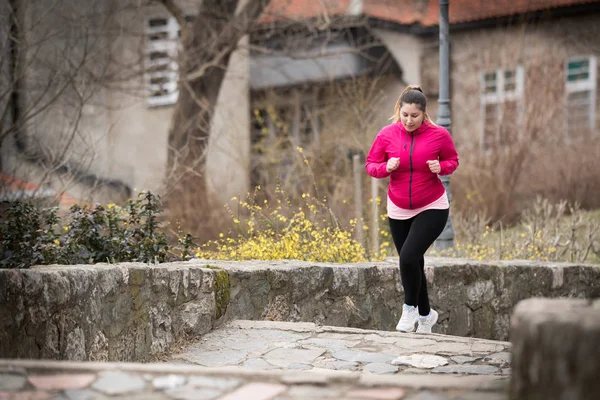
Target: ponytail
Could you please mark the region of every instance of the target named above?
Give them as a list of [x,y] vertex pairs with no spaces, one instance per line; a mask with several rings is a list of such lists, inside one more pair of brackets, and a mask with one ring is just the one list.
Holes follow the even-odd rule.
[[409,85],[403,90],[398,99],[394,108],[394,115],[389,119],[396,123],[401,120],[400,111],[403,104],[415,104],[423,111],[425,120],[431,123],[433,123],[427,113],[426,108],[427,101],[425,96],[420,86],[416,85]]

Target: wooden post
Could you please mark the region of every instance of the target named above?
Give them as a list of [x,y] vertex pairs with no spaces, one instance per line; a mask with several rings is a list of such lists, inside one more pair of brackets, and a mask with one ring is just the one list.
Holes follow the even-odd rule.
[[375,178],[371,178],[371,188],[372,210],[371,238],[372,256],[377,256],[379,253],[379,213],[377,200],[378,196],[378,180]]
[[356,224],[355,231],[355,237],[358,242],[365,247],[365,237],[363,228],[364,220],[362,215],[363,203],[363,193],[361,181],[362,171],[360,159],[360,155],[356,153],[353,157],[354,194],[354,200]]

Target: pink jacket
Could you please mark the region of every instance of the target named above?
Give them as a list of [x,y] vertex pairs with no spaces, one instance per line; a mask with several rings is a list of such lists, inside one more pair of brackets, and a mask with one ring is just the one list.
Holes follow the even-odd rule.
[[[444,128],[425,121],[418,129],[409,133],[400,122],[384,127],[377,135],[366,159],[366,170],[369,175],[376,178],[383,178],[391,176],[388,188],[388,195],[394,204],[403,209],[414,209],[424,207],[441,197],[445,189],[437,174],[431,172],[426,161],[439,159],[441,170],[440,175],[449,175],[458,167],[459,159],[449,132]],[[388,159],[393,157],[400,157],[399,167],[390,174],[385,170]]]

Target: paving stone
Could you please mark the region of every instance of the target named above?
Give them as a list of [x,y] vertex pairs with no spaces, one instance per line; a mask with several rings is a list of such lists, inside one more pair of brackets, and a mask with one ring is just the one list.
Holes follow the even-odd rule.
[[177,355],[177,357],[192,363],[208,367],[217,367],[238,365],[241,362],[247,357],[248,353],[243,351],[234,350],[212,351],[207,351],[193,350],[193,351]]
[[499,372],[499,368],[494,366],[486,365],[469,365],[463,364],[461,365],[450,365],[437,367],[432,370],[435,373],[458,374],[468,374],[485,375],[489,375],[494,374]]
[[[332,339],[343,340],[348,340],[349,335],[344,333],[330,332],[323,332],[318,334],[318,338]],[[362,340],[362,335],[351,335],[351,339],[354,340],[358,340],[358,341]]]
[[287,386],[279,384],[261,383],[251,383],[241,387],[234,391],[220,398],[220,400],[269,400],[278,395],[282,394],[287,390]]
[[153,379],[152,382],[153,387],[160,390],[171,389],[182,386],[186,383],[186,376],[170,374],[168,375],[160,376]]
[[208,350],[213,349],[218,349],[222,350],[225,349],[238,350],[242,351],[263,353],[273,348],[274,346],[274,342],[254,337],[250,338],[246,338],[246,340],[241,340],[237,337],[233,338],[228,338],[221,340],[206,342],[200,347]]
[[332,354],[336,359],[344,361],[350,361],[367,363],[378,362],[389,362],[394,359],[394,356],[389,355],[381,353],[376,353],[354,350],[342,350]]
[[472,393],[466,393],[454,396],[451,400],[507,400],[508,398],[507,394],[503,393],[493,393],[477,392]]
[[363,369],[363,371],[365,371],[378,374],[392,374],[397,372],[398,371],[398,367],[391,365],[387,363],[371,363],[366,365]]
[[348,348],[352,347],[358,344],[358,341],[354,341],[337,339],[315,338],[303,340],[297,343],[304,345],[310,345],[327,349],[331,352]]
[[412,337],[406,336],[399,339],[396,338],[395,344],[400,347],[414,350],[423,347],[429,346],[433,346],[438,344],[438,342],[434,340],[426,338],[420,339]]
[[222,395],[224,391],[210,388],[184,387],[165,391],[165,394],[171,398],[177,400],[210,400],[215,399]]
[[325,353],[325,349],[276,349],[264,355],[263,359],[269,363],[281,367],[287,367],[292,364],[311,364],[316,358]]
[[495,353],[488,356],[484,358],[484,361],[490,364],[494,364],[498,365],[509,364],[511,361],[511,354],[508,352],[498,352],[500,353]]
[[105,400],[109,398],[98,392],[86,389],[82,390],[65,390],[64,395],[70,400]]
[[[323,374],[331,373],[332,369],[319,368],[313,367],[313,369],[309,371],[312,373],[325,373]],[[359,371],[352,372],[354,371],[346,370],[337,370],[336,372],[338,375],[343,374],[352,374]],[[378,375],[370,374],[376,376],[380,376],[382,375]]]
[[476,353],[483,353],[500,352],[504,350],[505,350],[504,346],[491,343],[486,343],[476,342],[471,345],[471,351],[475,352]]
[[357,369],[359,365],[357,362],[345,361],[340,361],[336,360],[328,363],[330,365],[335,369],[338,370],[355,370]]
[[113,400],[171,400],[171,398],[162,392],[141,392],[139,393],[131,393],[124,395],[115,396],[115,397],[112,396],[108,399]]
[[235,388],[242,384],[242,380],[238,379],[230,378],[206,377],[200,376],[189,376],[188,379],[188,385],[221,390],[227,390]]
[[315,373],[320,371],[316,369],[313,369],[311,374],[305,373],[291,374],[287,374],[281,377],[280,380],[283,383],[289,385],[326,385],[329,381],[328,375]]
[[460,356],[453,356],[451,357],[450,357],[452,361],[456,362],[458,364],[471,363],[479,359],[478,357]]
[[244,331],[247,335],[252,337],[272,342],[283,341],[292,341],[296,342],[303,339],[308,339],[310,336],[310,334],[304,334],[289,332],[284,330],[266,329],[252,329]]
[[450,398],[444,395],[428,391],[424,391],[410,396],[404,400],[450,400]]
[[394,365],[407,365],[418,368],[422,368],[429,369],[448,364],[448,360],[443,357],[433,355],[425,354],[415,354],[407,356],[400,356],[393,360],[392,363]]
[[260,321],[240,320],[236,320],[229,323],[228,326],[233,330],[235,328],[247,331],[264,330],[272,330],[276,328],[283,331],[296,332],[300,333],[313,332],[317,329],[317,325],[315,323],[307,322],[298,322],[276,321]]
[[312,365],[306,364],[292,364],[288,365],[287,369],[292,370],[309,370],[313,368]]
[[48,400],[52,398],[52,397],[56,395],[48,392],[40,391],[24,391],[20,392],[0,392],[0,400]]
[[374,399],[381,400],[398,400],[403,399],[405,395],[405,391],[399,388],[375,388],[373,389],[357,390],[348,392],[346,395],[349,398]]
[[390,346],[380,344],[372,343],[368,344],[364,342],[360,345],[356,346],[351,350],[360,351],[361,351],[369,353],[378,353],[382,352],[382,349]]
[[102,373],[96,382],[92,386],[92,388],[99,391],[110,395],[114,395],[137,391],[144,389],[146,385],[146,383],[141,377],[131,374],[115,371],[117,372],[111,371]]
[[411,368],[407,368],[403,370],[400,372],[403,374],[428,374],[430,371],[426,369]]
[[87,387],[96,380],[96,375],[92,374],[72,374],[70,375],[30,375],[28,378],[29,382],[36,388],[42,390],[54,390],[77,389],[82,389]]
[[247,368],[261,370],[268,370],[277,369],[279,368],[275,366],[268,363],[264,360],[261,358],[250,358],[243,363],[242,366]]
[[324,398],[341,399],[342,395],[339,389],[323,387],[304,385],[297,385],[290,387],[286,393],[286,397],[301,399],[322,399]]
[[[423,347],[422,348],[416,347],[412,348],[412,352],[427,353],[435,354],[440,355],[443,353],[450,356],[459,355],[463,355],[472,356],[472,353],[477,351],[472,349],[473,344],[458,342],[459,343],[454,342],[442,341],[443,342],[438,342],[434,345]],[[487,353],[494,350],[488,351],[481,351]]]
[[386,344],[394,344],[398,342],[398,338],[396,337],[389,337],[381,336],[377,334],[367,334],[369,335],[365,335],[364,339],[368,341],[372,341],[377,343]]
[[24,387],[27,380],[25,376],[17,374],[7,373],[0,373],[0,391],[5,390],[13,391],[14,390],[18,390]]

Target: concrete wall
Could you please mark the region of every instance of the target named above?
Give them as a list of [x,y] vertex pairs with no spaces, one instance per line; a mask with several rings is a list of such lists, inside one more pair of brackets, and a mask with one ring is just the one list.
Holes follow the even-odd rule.
[[207,184],[216,198],[220,203],[226,203],[234,196],[246,195],[250,185],[250,133],[249,60],[248,36],[240,41],[238,49],[232,55],[218,99],[212,127],[207,159]]
[[[402,70],[402,77],[404,81],[411,85],[420,85],[422,78],[422,70],[425,65],[422,64],[422,54],[424,50],[423,40],[413,35],[380,29],[373,29],[373,34],[383,42]],[[429,64],[426,68],[430,68]]]
[[[203,334],[219,323],[233,319],[297,321],[372,329],[393,330],[398,320],[403,300],[402,288],[398,280],[397,261],[353,264],[320,264],[292,261],[266,262],[211,262],[208,270],[206,261],[193,260],[189,262],[149,266],[141,264],[78,266],[48,266],[25,270],[0,270],[0,358],[30,358],[94,360],[148,361],[167,351],[177,341]],[[526,262],[482,263],[463,260],[428,259],[426,268],[432,306],[440,312],[439,325],[433,330],[438,333],[506,340],[508,336],[509,316],[518,301],[531,297],[563,297],[600,298],[600,271],[599,266]]]

